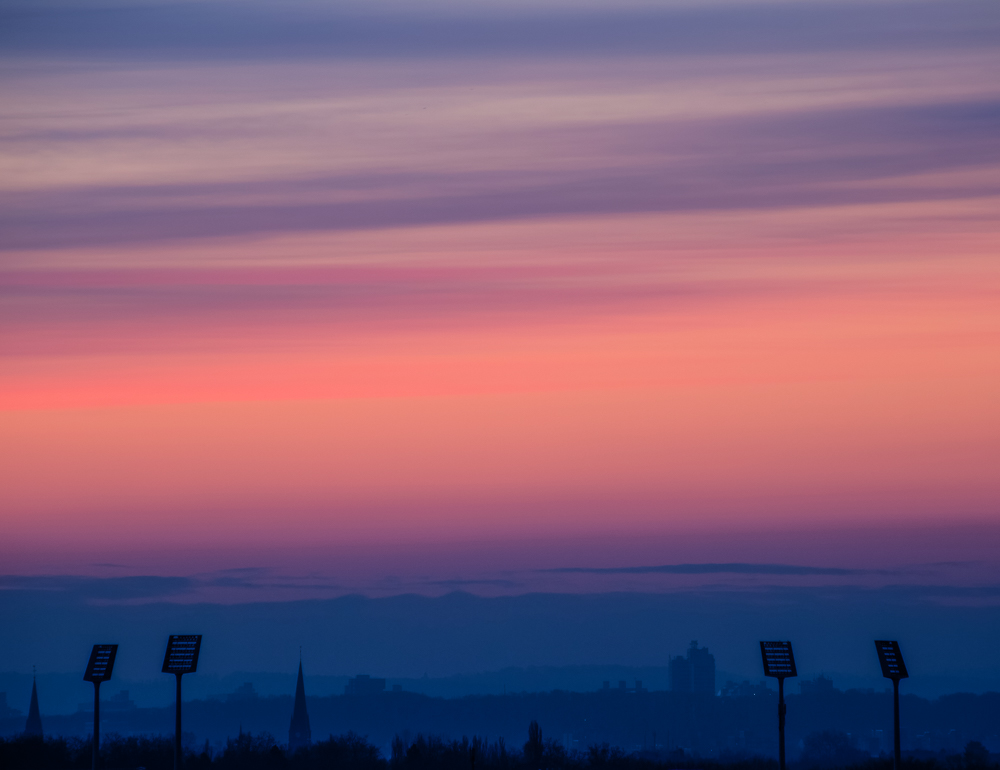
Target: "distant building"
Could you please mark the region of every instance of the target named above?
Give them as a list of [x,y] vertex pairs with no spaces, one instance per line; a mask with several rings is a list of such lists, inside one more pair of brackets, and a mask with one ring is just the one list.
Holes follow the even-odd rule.
[[114,695],[102,705],[102,709],[111,712],[125,712],[135,710],[136,704],[130,699],[128,690],[121,690],[118,694]]
[[42,737],[43,732],[39,709],[36,682],[33,676],[33,681],[29,712],[26,722],[25,729],[25,735]]
[[728,680],[722,690],[723,696],[732,697],[752,697],[760,695],[764,695],[772,692],[766,681],[763,680],[757,683],[751,683],[745,679],[742,683],[738,684]]
[[306,705],[302,664],[300,659],[294,702],[293,712],[290,724],[288,748],[290,753],[294,753],[297,749],[311,745],[311,730]]
[[[136,708],[136,704],[130,699],[128,690],[122,690],[116,695],[112,696],[108,699],[102,701],[102,710],[106,712],[111,712],[120,713],[132,711]],[[94,707],[93,701],[89,701],[78,704],[78,712],[92,712]]]
[[252,683],[253,682],[245,682],[234,690],[232,693],[226,696],[226,700],[230,702],[239,702],[251,700],[256,700],[259,696]]
[[805,694],[826,694],[835,692],[832,680],[822,675],[813,680],[800,680],[799,685],[800,693]]
[[697,641],[692,641],[685,657],[679,656],[671,658],[669,662],[670,690],[677,692],[692,692],[705,695],[715,695],[715,660],[713,655],[709,653],[707,648],[699,647]]
[[692,641],[687,653],[687,658],[690,665],[692,678],[692,688],[693,692],[706,695],[714,695],[716,691],[715,686],[716,674],[714,657],[705,647],[699,648],[696,641]]
[[7,692],[0,692],[0,718],[8,718],[15,717],[20,715],[20,710],[11,708],[7,702]]
[[358,675],[348,681],[345,687],[345,695],[374,695],[384,692],[386,685],[386,679],[375,679],[367,675]]
[[670,689],[674,692],[692,692],[692,678],[691,667],[689,661],[681,656],[669,658],[669,669]]
[[245,682],[230,693],[214,694],[209,695],[207,699],[231,703],[236,703],[256,700],[260,697],[252,682]]

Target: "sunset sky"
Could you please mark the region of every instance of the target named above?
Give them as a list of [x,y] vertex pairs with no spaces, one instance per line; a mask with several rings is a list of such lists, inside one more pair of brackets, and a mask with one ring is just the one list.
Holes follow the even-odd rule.
[[485,581],[521,570],[511,589],[656,588],[686,576],[547,572],[552,569],[739,562],[857,569],[890,568],[959,583],[1000,582],[1000,10],[995,3],[494,3],[22,3],[0,5],[0,574],[187,575],[254,567],[301,580],[335,577],[338,591],[444,590],[419,580]]

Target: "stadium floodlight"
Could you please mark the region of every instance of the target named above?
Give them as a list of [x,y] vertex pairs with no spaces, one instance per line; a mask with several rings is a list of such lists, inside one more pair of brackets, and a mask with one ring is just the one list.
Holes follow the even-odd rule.
[[779,742],[779,770],[785,770],[785,724],[786,706],[784,700],[783,682],[785,678],[797,676],[797,672],[791,642],[789,641],[761,641],[760,646],[765,676],[777,678],[779,699],[778,712]]
[[192,673],[196,672],[200,650],[202,635],[173,635],[169,637],[162,668],[162,673],[172,673],[179,676],[186,673]]
[[182,763],[182,750],[181,743],[182,729],[181,706],[181,679],[183,674],[196,672],[200,650],[202,635],[172,635],[169,637],[161,672],[166,673],[173,673],[176,677],[175,745],[174,768],[180,770]]
[[897,640],[876,640],[875,644],[883,677],[893,680],[894,730],[894,770],[900,770],[901,764],[901,752],[899,706],[899,680],[909,677]]
[[102,682],[110,680],[116,658],[118,646],[117,644],[94,644],[84,676],[84,680],[92,682],[98,686]]
[[883,677],[898,681],[904,678],[908,678],[908,673],[897,641],[876,640],[875,642]]
[[98,770],[100,737],[99,731],[100,709],[99,688],[101,683],[111,679],[118,648],[118,644],[94,644],[83,679],[94,684],[94,721],[92,747],[92,770]]

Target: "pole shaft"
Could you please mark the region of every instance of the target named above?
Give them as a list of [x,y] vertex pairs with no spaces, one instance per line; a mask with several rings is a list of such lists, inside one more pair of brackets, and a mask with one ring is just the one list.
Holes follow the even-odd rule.
[[779,739],[779,770],[785,770],[785,718],[786,710],[783,689],[784,678],[779,676],[778,681],[779,700],[778,711]]
[[99,760],[100,732],[100,704],[99,691],[100,681],[94,680],[94,723],[92,741],[92,770],[98,770]]
[[181,673],[176,675],[176,699],[175,722],[175,743],[174,770],[181,770],[182,764],[182,753],[181,739],[182,731],[181,708]]
[[894,691],[894,770],[900,770],[901,766],[901,750],[900,727],[899,702],[899,679],[893,679]]

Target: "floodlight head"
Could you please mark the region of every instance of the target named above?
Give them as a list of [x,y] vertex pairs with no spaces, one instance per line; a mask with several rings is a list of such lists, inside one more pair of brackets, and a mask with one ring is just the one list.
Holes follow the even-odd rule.
[[761,641],[760,645],[765,676],[775,677],[780,679],[797,676],[796,667],[790,641]]
[[118,648],[118,644],[94,644],[83,679],[87,681],[98,683],[111,679]]
[[876,640],[875,642],[883,677],[896,680],[909,677],[901,654],[898,642],[894,640]]
[[196,672],[202,635],[170,635],[168,642],[162,669],[163,673],[183,674]]

